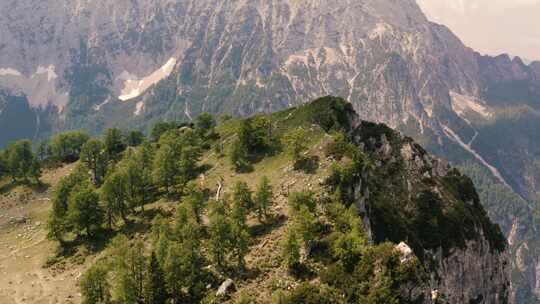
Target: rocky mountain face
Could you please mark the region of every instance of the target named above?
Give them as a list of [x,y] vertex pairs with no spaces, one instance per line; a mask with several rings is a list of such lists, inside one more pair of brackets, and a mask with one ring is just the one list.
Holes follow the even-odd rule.
[[356,185],[354,193],[363,193],[357,196],[356,205],[364,215],[364,221],[371,239],[376,242],[391,240],[404,246],[416,254],[425,263],[429,278],[424,286],[418,286],[411,291],[425,295],[426,303],[508,303],[510,290],[509,273],[510,268],[508,254],[505,250],[506,242],[498,227],[493,225],[487,217],[471,180],[452,167],[445,161],[432,157],[420,146],[411,140],[383,126],[365,122],[359,122],[351,133],[353,140],[369,155],[375,159],[376,172],[384,172],[384,183],[378,175],[363,178],[363,183]]
[[[5,98],[16,99],[27,114],[8,124],[17,136],[37,138],[59,130],[83,128],[96,132],[107,126],[144,128],[159,119],[190,120],[201,112],[228,113],[243,115],[261,111],[268,112],[303,103],[323,95],[337,95],[348,99],[364,119],[386,123],[414,137],[431,151],[455,164],[475,169],[475,182],[485,184],[481,192],[482,202],[510,239],[514,273],[511,299],[523,303],[540,295],[540,272],[535,271],[540,262],[535,233],[537,218],[536,204],[540,182],[539,145],[540,63],[525,65],[522,61],[505,56],[485,57],[464,46],[446,27],[429,22],[414,0],[340,0],[334,1],[308,0],[202,0],[159,0],[53,1],[12,0],[0,2],[0,87],[6,88]],[[493,189],[503,194],[493,197]]]

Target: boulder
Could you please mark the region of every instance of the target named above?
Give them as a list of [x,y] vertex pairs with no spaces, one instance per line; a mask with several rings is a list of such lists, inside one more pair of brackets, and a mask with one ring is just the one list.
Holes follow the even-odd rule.
[[233,280],[229,278],[230,279],[225,280],[220,286],[217,291],[216,294],[217,297],[225,297],[229,295],[234,289],[234,282]]
[[400,258],[401,263],[405,263],[413,259],[414,258],[414,254],[412,250],[405,242],[402,242],[396,246],[395,247],[396,250],[401,253],[401,260]]

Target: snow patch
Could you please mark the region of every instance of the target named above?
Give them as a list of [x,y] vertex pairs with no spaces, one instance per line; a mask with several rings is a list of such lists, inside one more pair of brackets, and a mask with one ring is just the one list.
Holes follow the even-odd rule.
[[23,76],[20,72],[14,69],[10,68],[0,68],[0,76]]
[[473,112],[485,118],[490,118],[492,114],[486,106],[478,99],[474,97],[459,94],[455,92],[451,91],[450,94],[452,102],[452,108],[454,112],[464,119],[465,115],[469,112]]
[[138,79],[128,72],[124,71],[118,78],[124,80],[125,80],[124,87],[119,98],[120,100],[125,101],[135,98],[139,96],[150,87],[165,78],[169,76],[172,72],[177,61],[177,58],[170,58],[162,67],[151,74],[141,79]]

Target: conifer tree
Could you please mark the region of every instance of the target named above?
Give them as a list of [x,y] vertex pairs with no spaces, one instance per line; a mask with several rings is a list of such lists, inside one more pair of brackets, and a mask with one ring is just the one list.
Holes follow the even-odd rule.
[[79,167],[77,170],[68,176],[60,180],[59,184],[53,194],[52,203],[52,209],[49,215],[48,226],[48,238],[60,242],[61,246],[63,243],[63,236],[68,230],[69,223],[67,218],[68,210],[68,201],[71,193],[74,187],[85,182],[88,178],[86,174]]
[[261,223],[268,219],[268,210],[272,203],[273,196],[272,187],[268,178],[268,177],[264,176],[261,182],[258,187],[255,197],[255,207],[258,219]]
[[287,152],[292,158],[296,166],[305,158],[303,154],[308,148],[306,141],[306,131],[302,127],[298,127],[298,128],[286,134],[283,139],[285,148]]
[[214,263],[221,267],[224,266],[227,255],[231,247],[231,229],[230,222],[227,220],[225,204],[224,200],[212,202],[209,209],[209,225],[208,229],[209,235],[209,248],[210,254]]
[[182,203],[186,205],[190,209],[195,217],[197,223],[201,223],[202,214],[204,210],[204,195],[201,189],[196,186],[192,185],[188,191],[188,195],[184,197]]
[[83,300],[82,301],[83,304],[106,304],[110,303],[111,299],[110,291],[110,287],[108,279],[108,272],[106,268],[101,264],[97,264],[90,267],[84,274],[81,278],[80,284],[80,288]]
[[126,142],[128,146],[132,147],[136,147],[140,145],[144,142],[145,138],[145,136],[142,132],[137,130],[129,131],[126,137]]
[[53,156],[57,161],[68,162],[73,162],[79,159],[82,146],[89,140],[89,136],[85,133],[78,131],[71,131],[58,134],[53,137],[51,141],[51,149]]
[[115,293],[119,303],[128,304],[133,304],[144,303],[144,282],[147,265],[146,258],[144,255],[144,245],[140,240],[130,246],[125,238],[122,238],[115,247],[117,251],[115,264],[116,268],[116,278]]
[[4,177],[8,172],[7,159],[6,161],[7,157],[6,154],[7,154],[5,150],[0,150],[0,178]]
[[246,150],[239,141],[234,141],[231,148],[230,156],[231,164],[233,165],[236,172],[245,172],[249,170],[251,166],[250,166],[248,158],[248,155]]
[[290,227],[284,238],[282,247],[283,249],[282,255],[284,260],[285,266],[290,270],[295,270],[299,266],[300,262],[300,247],[297,234],[295,230]]
[[83,162],[92,173],[92,178],[94,185],[99,186],[101,185],[106,172],[107,164],[107,154],[103,142],[97,139],[90,139],[82,146],[80,156],[81,161]]
[[215,119],[211,114],[207,113],[202,113],[204,114],[199,115],[196,120],[195,123],[195,128],[199,136],[200,136],[205,139],[207,139],[212,136],[213,136],[215,131],[214,130],[216,125],[216,121]]
[[165,282],[165,275],[158,261],[154,252],[152,252],[150,258],[149,264],[146,273],[146,278],[144,286],[144,291],[145,304],[165,304],[167,299],[167,292]]
[[32,150],[31,142],[27,140],[20,140],[8,146],[7,151],[7,166],[11,176],[14,183],[19,179],[23,179],[24,182],[28,182],[28,177],[39,177],[38,171],[35,170],[36,162],[35,157]]
[[75,234],[80,235],[84,233],[91,238],[95,236],[95,232],[100,228],[103,220],[103,212],[99,205],[99,196],[91,186],[87,184],[83,184],[74,188],[69,196],[68,205],[68,221]]
[[194,131],[189,129],[182,132],[178,130],[170,130],[162,135],[159,142],[159,147],[154,160],[154,168],[153,172],[154,178],[157,184],[165,189],[168,193],[172,193],[174,185],[181,194],[185,185],[197,175],[197,163],[201,155],[200,143]]
[[[165,270],[168,276],[167,282],[173,298],[177,304],[183,297],[187,303],[198,302],[205,285],[202,282],[202,273],[203,257],[201,253],[201,227],[197,222],[191,209],[181,204],[177,210],[177,214],[175,232],[176,242],[169,243],[169,253],[165,263]],[[188,290],[186,294],[182,293],[182,289]]]
[[126,142],[122,133],[119,129],[115,128],[111,128],[106,130],[104,139],[105,149],[107,154],[110,159],[115,161],[119,159],[119,154],[123,152],[126,148]]
[[294,228],[302,240],[304,246],[309,255],[310,251],[315,239],[319,223],[316,211],[316,201],[313,193],[309,192],[298,192],[291,195],[289,199],[289,208],[293,222]]
[[246,212],[246,217],[254,207],[254,204],[252,196],[252,192],[249,187],[245,182],[238,181],[234,186],[233,191],[233,195],[232,200],[233,198],[234,202],[239,204],[244,208]]
[[43,140],[39,143],[36,151],[36,155],[39,161],[45,161],[49,159],[52,155],[52,149],[50,144],[50,140],[46,139],[48,140]]
[[247,223],[247,216],[248,210],[244,201],[235,199],[233,202],[233,205],[230,216],[231,242],[232,255],[236,258],[238,267],[243,268],[245,264],[244,258],[247,253],[249,249],[249,235]]
[[126,198],[128,207],[134,212],[136,207],[140,207],[144,211],[144,205],[149,203],[153,196],[151,170],[151,155],[147,155],[147,153],[151,153],[144,144],[138,151],[134,152],[130,151],[120,163],[117,170],[119,170],[124,177],[125,181]]
[[127,202],[128,195],[126,187],[126,177],[120,169],[108,175],[101,189],[101,198],[105,203],[106,215],[109,228],[112,228],[113,222],[116,215],[120,215],[124,222],[127,222],[128,207]]

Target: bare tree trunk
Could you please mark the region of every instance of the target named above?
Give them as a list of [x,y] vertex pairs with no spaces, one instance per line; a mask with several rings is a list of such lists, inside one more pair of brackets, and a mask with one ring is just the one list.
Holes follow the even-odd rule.
[[223,186],[223,181],[224,183],[223,177],[220,176],[220,180],[216,183],[218,183],[218,187],[216,195],[216,201],[219,201],[221,193]]

